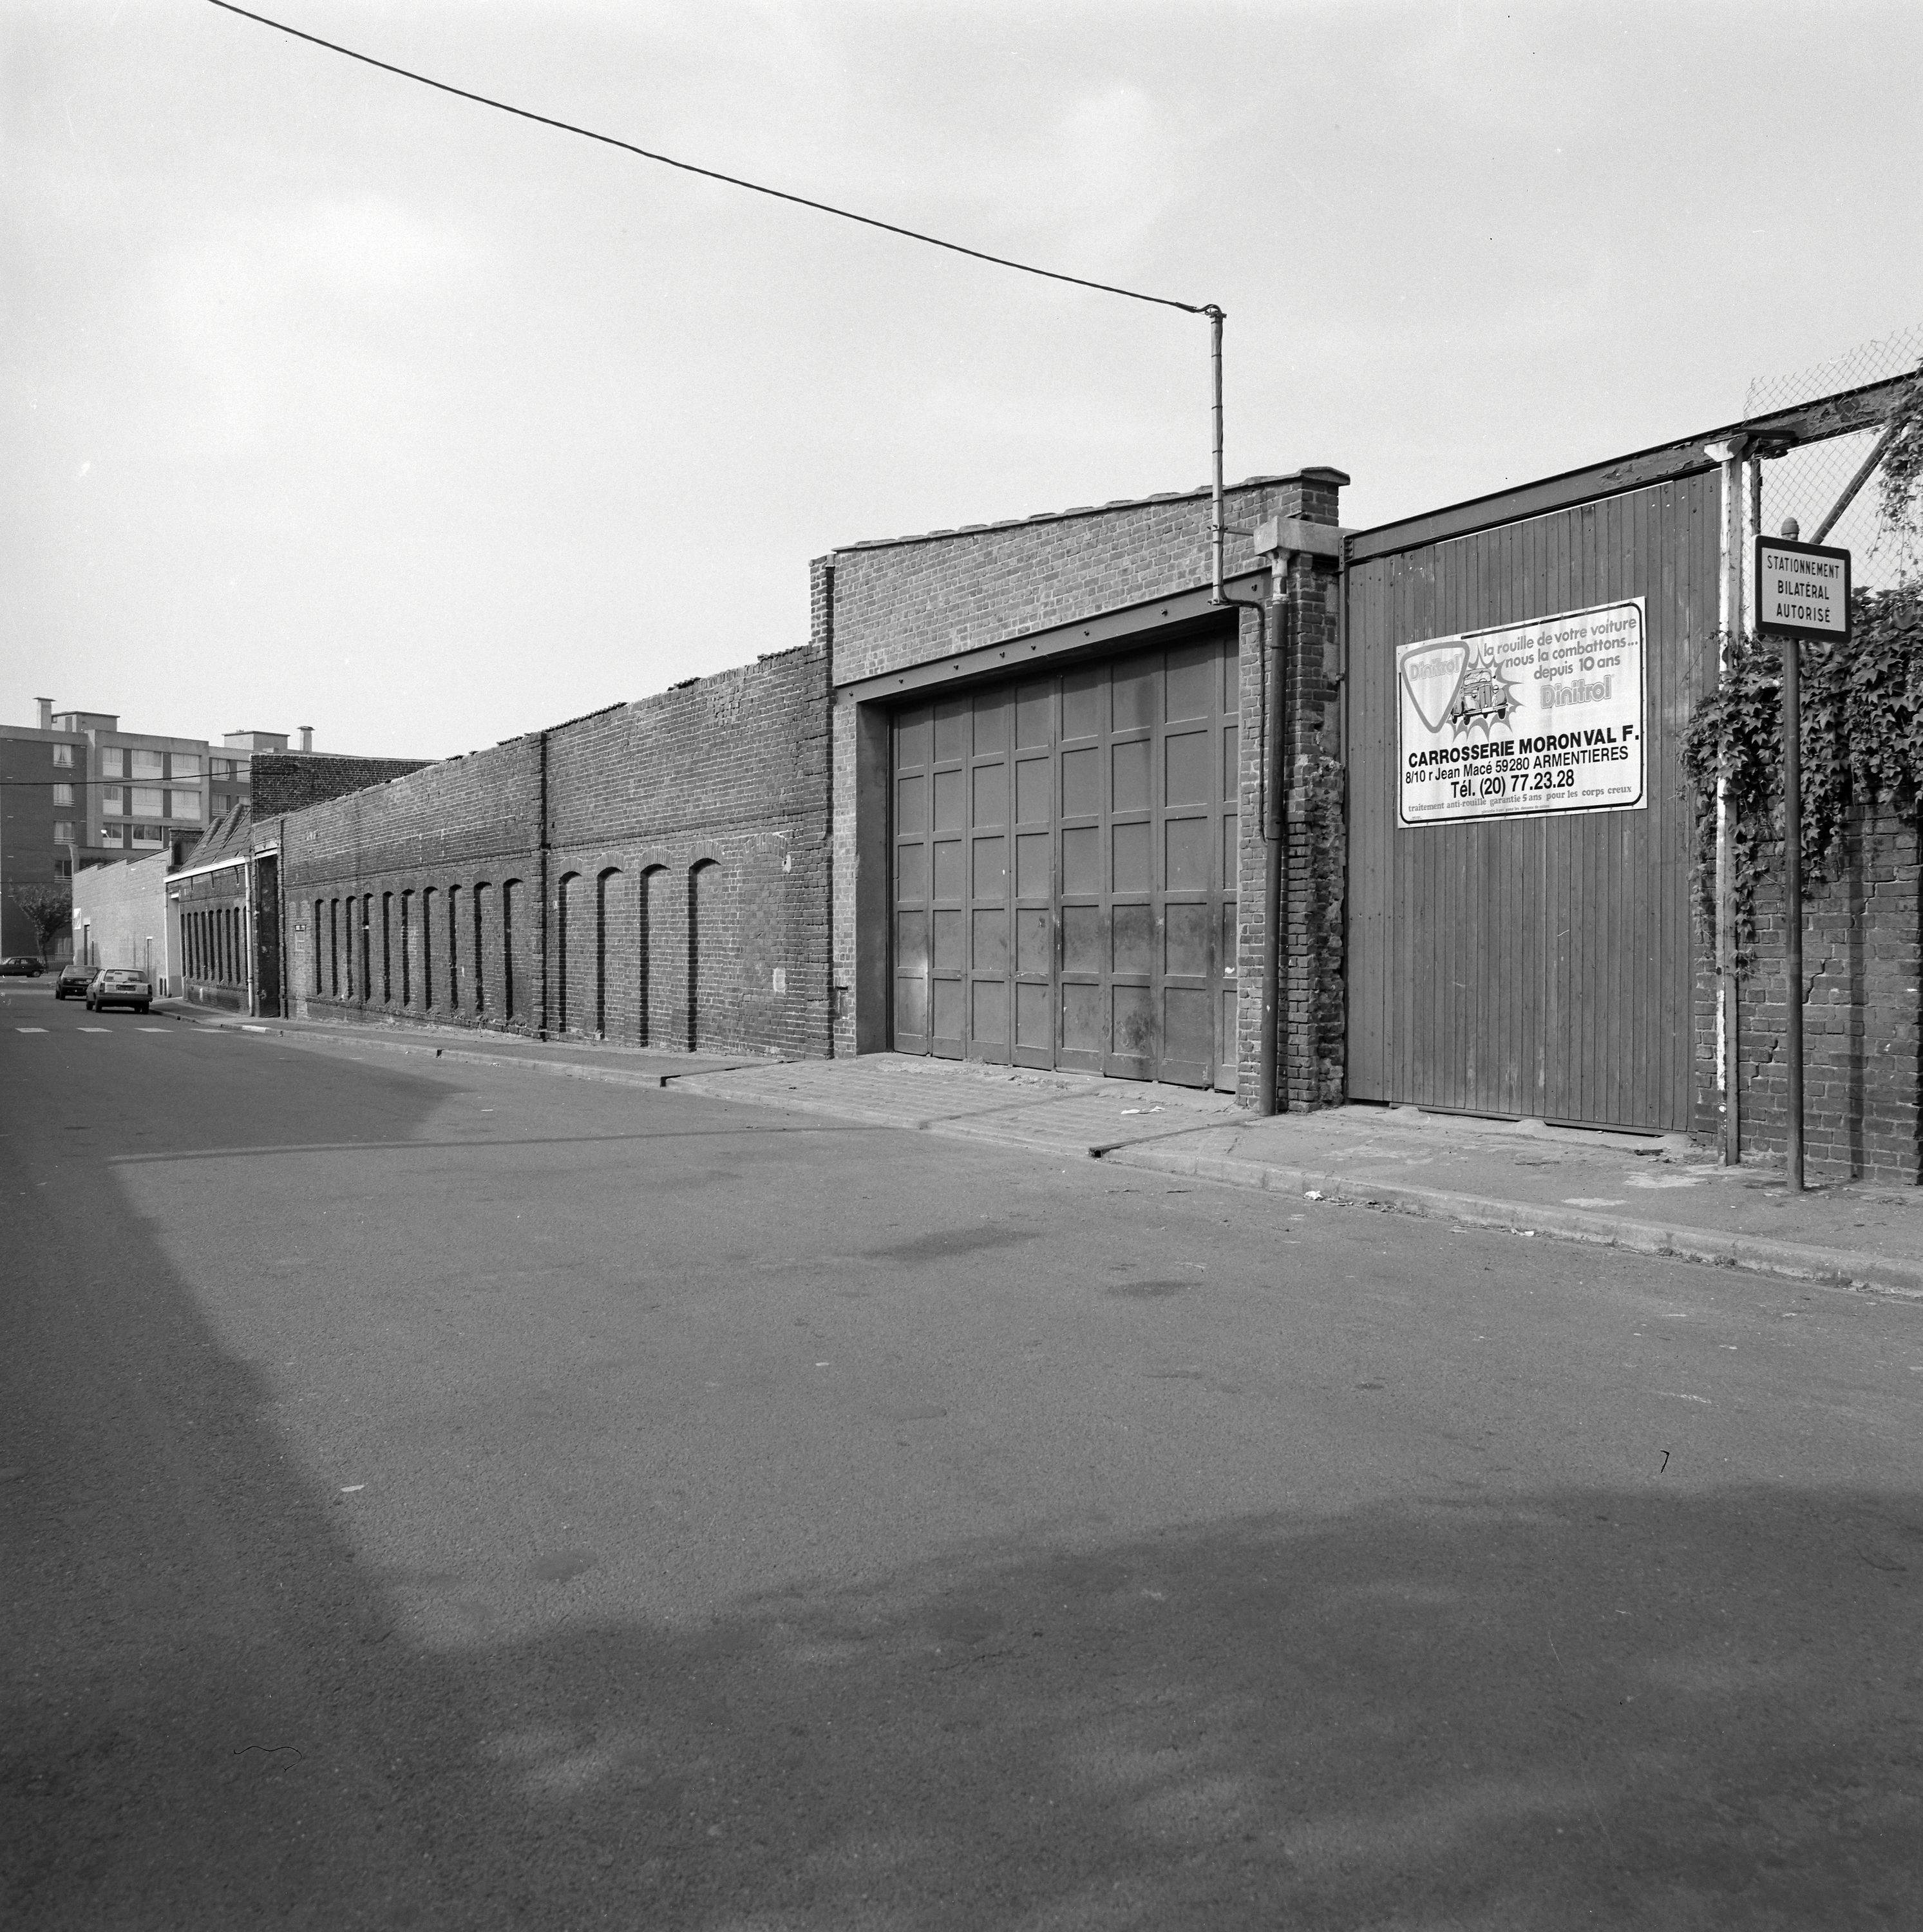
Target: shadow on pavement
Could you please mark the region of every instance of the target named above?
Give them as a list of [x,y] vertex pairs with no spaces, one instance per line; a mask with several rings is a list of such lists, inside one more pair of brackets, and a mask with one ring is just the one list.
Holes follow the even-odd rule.
[[[7,1706],[0,1719],[0,1906],[20,1926],[650,1926],[760,1932],[850,1928],[1898,1926],[1923,1922],[1923,1495],[1734,1485],[1710,1493],[1586,1489],[1216,1522],[1099,1546],[975,1547],[875,1584],[776,1592],[689,1624],[569,1622],[569,1564],[548,1572],[556,1621],[536,1640],[430,1648],[410,1638],[401,1600],[431,1580],[371,1574],[270,1425],[259,1378],[215,1344],[146,1231],[92,1166],[94,1212],[80,1234],[17,1144],[6,1178],[28,1190],[4,1352]],[[404,1079],[382,1135],[404,1138]],[[447,1090],[421,1093],[419,1126]]]

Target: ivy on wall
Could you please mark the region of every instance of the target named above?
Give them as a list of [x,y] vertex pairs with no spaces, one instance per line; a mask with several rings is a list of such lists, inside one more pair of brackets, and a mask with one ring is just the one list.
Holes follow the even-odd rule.
[[1919,537],[1923,537],[1923,381],[1913,382],[1892,412],[1888,427],[1895,431],[1878,470],[1878,506],[1882,525],[1898,544],[1900,566],[1907,570],[1914,568]]
[[[1806,879],[1834,874],[1844,858],[1846,826],[1852,813],[1880,808],[1914,819],[1923,788],[1923,584],[1912,583],[1885,592],[1858,592],[1852,600],[1854,635],[1844,646],[1804,642],[1800,647],[1802,860]],[[1782,839],[1781,640],[1719,636],[1724,670],[1717,688],[1700,701],[1683,738],[1684,778],[1694,805],[1696,837],[1691,876],[1697,910],[1706,933],[1714,929],[1718,784],[1726,778],[1732,821],[1738,964],[1744,964],[1754,937],[1754,891],[1766,850]],[[1913,494],[1923,474],[1923,434],[1913,438],[1917,469],[1905,488]]]

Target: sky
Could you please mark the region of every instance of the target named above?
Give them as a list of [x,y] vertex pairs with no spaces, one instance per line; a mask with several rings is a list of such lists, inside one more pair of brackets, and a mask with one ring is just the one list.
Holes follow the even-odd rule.
[[[32,723],[35,697],[184,736],[313,726],[320,750],[448,756],[807,641],[808,560],[848,543],[1201,485],[1209,472],[1208,324],[1198,316],[1011,273],[713,183],[422,88],[192,0],[8,0],[0,19],[0,721]],[[1922,322],[1923,5],[1888,4],[1414,4],[1348,0],[256,0],[259,10],[394,63],[687,160],[1059,270],[1226,310],[1229,477],[1333,464],[1352,476],[1342,518],[1362,527],[1736,420],[1748,383]]]

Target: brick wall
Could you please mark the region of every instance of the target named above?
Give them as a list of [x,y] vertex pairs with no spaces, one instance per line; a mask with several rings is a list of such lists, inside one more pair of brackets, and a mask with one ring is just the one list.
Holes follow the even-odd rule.
[[[1210,500],[1204,490],[841,550],[814,566],[814,640],[830,659],[831,682],[844,685],[1206,585],[1210,579]],[[1286,779],[1289,853],[1284,1047],[1279,1080],[1290,1106],[1324,1105],[1342,1096],[1342,791],[1326,768],[1335,744],[1335,565],[1304,557],[1292,566],[1282,595],[1291,620]],[[877,748],[860,742],[870,707],[838,704],[833,712],[832,816],[835,860],[832,935],[837,1052],[852,1052],[885,1042],[886,1015],[856,1010],[866,926],[886,916],[885,892],[862,892],[863,867],[874,872],[883,834],[870,823],[886,806],[862,790]],[[1241,617],[1238,1030],[1240,1098],[1255,1100],[1265,915],[1265,852],[1260,808],[1265,676],[1254,614]],[[1245,532],[1273,516],[1336,524],[1340,472],[1310,471],[1252,480],[1226,493],[1226,522]],[[1225,548],[1225,568],[1233,575],[1260,563],[1248,535],[1231,535]]]
[[[1844,862],[1836,878],[1804,882],[1804,1128],[1806,1171],[1811,1178],[1916,1184],[1920,1180],[1918,1102],[1923,1097],[1923,1036],[1918,988],[1923,986],[1923,887],[1919,887],[1920,836],[1917,825],[1883,816],[1859,819],[1850,826]],[[1757,938],[1741,998],[1740,1126],[1744,1152],[1781,1156],[1785,1148],[1784,924],[1779,850],[1772,853],[1756,893]]]
[[822,1054],[828,1049],[826,711],[824,656],[806,646],[266,821],[256,807],[256,832],[281,846],[290,996],[296,1011],[316,1017],[342,1012],[707,1052]]
[[244,823],[236,825],[226,848],[233,852],[233,862],[170,881],[170,941],[173,969],[172,992],[190,1003],[230,1011],[248,1011],[256,922],[249,889],[250,866]]
[[[1024,522],[855,546],[833,554],[833,682],[844,684],[1206,584],[1210,579],[1210,498],[1207,492],[1190,492],[1034,518]],[[1306,515],[1300,484],[1293,479],[1264,478],[1226,492],[1227,523],[1245,530],[1275,515]],[[1248,536],[1231,535],[1225,544],[1226,569],[1234,574],[1258,563]]]

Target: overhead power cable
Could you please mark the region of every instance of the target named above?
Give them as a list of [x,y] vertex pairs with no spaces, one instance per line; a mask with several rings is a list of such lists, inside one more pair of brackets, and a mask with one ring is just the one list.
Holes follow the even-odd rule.
[[1212,305],[1190,304],[1016,261],[806,196],[740,178],[640,147],[634,142],[502,101],[387,62],[233,4],[233,0],[208,0],[213,6],[337,54],[429,88],[525,120],[575,135],[686,172],[844,219],[986,262],[1048,279],[1196,314],[1214,314]]

